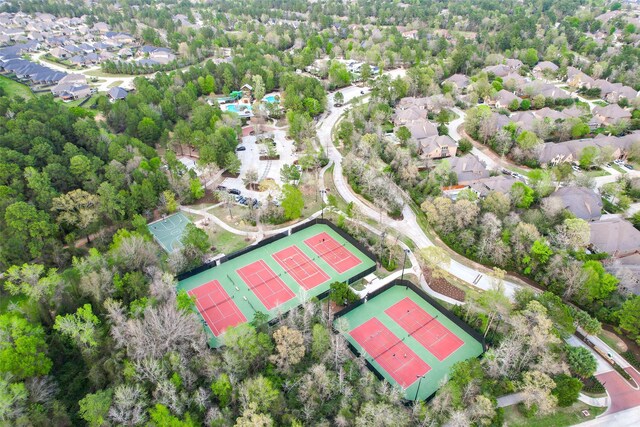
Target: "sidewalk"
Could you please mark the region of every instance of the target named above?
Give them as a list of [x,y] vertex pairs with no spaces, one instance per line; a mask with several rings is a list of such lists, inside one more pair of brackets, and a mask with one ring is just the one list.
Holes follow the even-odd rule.
[[610,404],[610,399],[608,395],[606,397],[594,398],[586,395],[582,393],[580,393],[578,399],[578,400],[591,406],[598,407],[608,407]]

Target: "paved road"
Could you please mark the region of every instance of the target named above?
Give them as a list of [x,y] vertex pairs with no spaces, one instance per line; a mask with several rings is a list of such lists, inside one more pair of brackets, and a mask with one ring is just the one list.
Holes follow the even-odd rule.
[[595,419],[579,424],[578,427],[609,427],[613,426],[618,427],[635,427],[640,425],[640,407],[635,407],[630,409],[625,410],[615,413],[607,413]]
[[[345,201],[354,203],[362,214],[386,225],[412,240],[419,249],[435,245],[422,230],[418,224],[414,213],[409,206],[405,204],[402,221],[390,218],[384,213],[380,214],[379,210],[366,203],[354,193],[343,176],[342,163],[342,156],[332,142],[331,131],[349,106],[335,107],[329,105],[327,116],[318,123],[317,133],[323,147],[328,147],[328,155],[330,160],[334,165],[333,176],[335,184],[340,195]],[[485,290],[491,289],[494,285],[493,280],[485,274],[487,270],[480,272],[475,267],[471,267],[452,259],[446,269],[453,275],[475,287]],[[504,283],[505,293],[508,297],[512,298],[519,285],[506,279]],[[402,192],[398,190],[399,198]]]

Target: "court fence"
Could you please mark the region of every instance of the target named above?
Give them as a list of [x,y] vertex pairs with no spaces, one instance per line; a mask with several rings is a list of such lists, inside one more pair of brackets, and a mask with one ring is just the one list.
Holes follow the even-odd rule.
[[[376,263],[376,257],[369,249],[345,231],[327,219],[317,218],[299,225],[292,227],[290,233],[287,231],[276,234],[230,254],[204,264],[189,271],[176,276],[177,280],[180,281],[193,276],[209,269],[263,247],[297,232],[318,224],[326,225],[373,261]],[[351,284],[363,278],[377,270],[375,265],[367,269],[348,279],[347,283]],[[327,290],[316,297],[322,299],[329,294]]]
[[[481,358],[486,350],[485,338],[459,318],[452,312],[444,307],[433,298],[409,281],[405,280],[396,279],[362,298],[339,311],[334,314],[334,320],[343,316],[364,304],[367,300],[372,299],[395,286],[400,286],[407,287],[417,294],[472,337],[481,343],[484,352],[477,357]],[[345,340],[350,351],[357,357],[362,357],[366,366],[378,379],[382,381],[386,380],[380,371],[370,363],[367,357],[363,354],[349,341]],[[414,400],[402,399],[404,406],[410,406],[414,404]],[[424,401],[429,401],[434,397],[436,392],[427,397]],[[334,333],[340,334],[333,324],[332,329]]]
[[334,318],[339,318],[343,316],[365,303],[365,300],[372,299],[395,286],[407,287],[417,294],[440,312],[446,317],[475,339],[482,344],[483,352],[486,351],[486,345],[484,337],[478,332],[452,312],[443,306],[436,300],[411,282],[407,280],[396,279],[369,294],[339,311],[335,313]]

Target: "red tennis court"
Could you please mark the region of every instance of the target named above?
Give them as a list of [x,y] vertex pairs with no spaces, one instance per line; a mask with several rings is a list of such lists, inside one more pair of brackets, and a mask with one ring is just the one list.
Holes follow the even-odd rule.
[[326,262],[338,273],[343,273],[353,268],[363,262],[350,251],[340,244],[327,233],[323,231],[322,233],[307,239],[303,242],[309,247]]
[[246,322],[246,319],[233,300],[216,279],[189,291],[188,294],[196,297],[196,306],[198,310],[215,336],[218,337],[228,328]]
[[452,332],[408,297],[388,308],[385,312],[389,316],[439,360],[442,361],[463,345],[465,342]]
[[329,276],[323,271],[305,254],[296,246],[292,245],[272,255],[273,257],[296,282],[302,286],[305,290],[309,290],[329,280]]
[[238,274],[260,300],[267,309],[270,310],[293,298],[295,295],[290,289],[263,260],[259,260],[242,268],[235,270]]
[[362,347],[384,370],[389,373],[398,384],[405,389],[415,382],[418,378],[430,371],[431,367],[414,353],[411,349],[376,318],[372,318],[350,332],[350,334]]

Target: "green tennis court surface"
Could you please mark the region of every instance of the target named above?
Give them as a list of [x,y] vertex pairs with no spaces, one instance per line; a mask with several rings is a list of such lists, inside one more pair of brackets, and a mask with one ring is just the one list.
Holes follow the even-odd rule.
[[383,378],[393,385],[402,389],[405,398],[409,400],[419,399],[424,400],[436,392],[441,381],[448,373],[452,365],[460,361],[479,356],[483,353],[483,345],[427,301],[411,289],[396,284],[335,320],[334,325]]
[[201,316],[212,347],[222,346],[225,328],[251,321],[257,311],[267,314],[270,320],[327,291],[333,281],[346,282],[359,274],[375,268],[375,261],[347,241],[328,225],[316,224],[263,246],[197,274],[182,280],[178,283],[178,290],[185,290],[196,299],[195,308]]
[[158,243],[166,252],[170,253],[182,246],[181,242],[186,226],[191,222],[183,213],[180,212],[146,225]]

